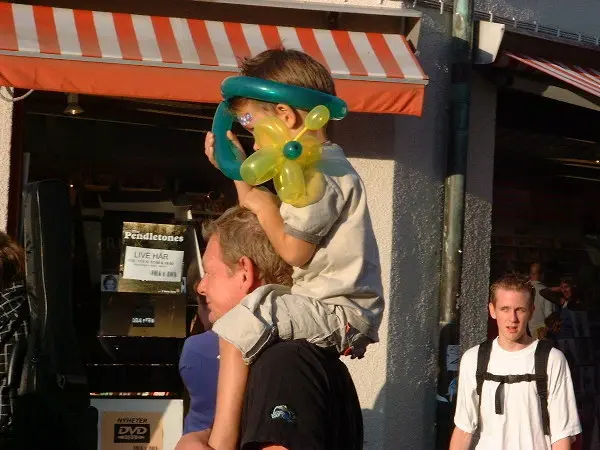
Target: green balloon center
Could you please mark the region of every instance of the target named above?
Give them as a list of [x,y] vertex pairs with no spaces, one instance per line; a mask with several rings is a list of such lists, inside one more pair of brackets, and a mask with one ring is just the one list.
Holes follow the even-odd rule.
[[300,142],[294,141],[290,141],[285,144],[283,149],[283,153],[286,158],[290,160],[294,160],[300,157],[302,153],[302,146]]

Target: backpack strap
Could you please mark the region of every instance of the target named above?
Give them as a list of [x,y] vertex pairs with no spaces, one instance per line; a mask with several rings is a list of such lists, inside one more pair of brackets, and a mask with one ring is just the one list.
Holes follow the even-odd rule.
[[490,358],[492,347],[493,340],[486,340],[480,344],[478,351],[477,363],[476,378],[476,392],[478,396],[479,400],[479,408],[481,404],[482,389]]
[[553,347],[552,342],[548,340],[539,340],[534,356],[535,364],[536,387],[541,406],[541,412],[544,434],[550,436],[550,429],[548,405],[548,381],[547,368],[550,352]]

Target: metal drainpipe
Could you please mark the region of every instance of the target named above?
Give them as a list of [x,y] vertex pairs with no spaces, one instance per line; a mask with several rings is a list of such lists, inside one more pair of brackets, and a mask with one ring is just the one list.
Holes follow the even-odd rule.
[[453,428],[453,416],[456,394],[449,403],[440,401],[442,396],[449,400],[448,392],[450,384],[457,376],[456,370],[448,370],[447,352],[449,347],[456,354],[459,335],[457,300],[460,295],[462,268],[462,250],[464,223],[465,178],[467,166],[472,53],[474,0],[454,0],[452,27],[452,53],[450,105],[449,116],[450,120],[449,139],[447,151],[447,171],[445,183],[444,225],[441,270],[439,336],[439,363],[437,427],[437,449],[447,449],[450,435]]

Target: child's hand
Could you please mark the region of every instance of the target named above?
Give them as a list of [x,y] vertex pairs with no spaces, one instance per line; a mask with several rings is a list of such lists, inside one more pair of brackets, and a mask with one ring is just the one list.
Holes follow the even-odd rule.
[[260,212],[268,208],[274,208],[278,211],[280,204],[280,202],[278,197],[265,188],[257,187],[253,187],[241,200],[241,206],[245,207],[258,216]]
[[[218,169],[219,168],[215,158],[215,148],[214,150],[215,138],[213,132],[208,132],[205,139],[205,153],[212,165]],[[246,154],[237,137],[230,131],[228,131],[227,134],[228,139],[233,143],[236,149],[237,149],[242,160],[246,159]]]

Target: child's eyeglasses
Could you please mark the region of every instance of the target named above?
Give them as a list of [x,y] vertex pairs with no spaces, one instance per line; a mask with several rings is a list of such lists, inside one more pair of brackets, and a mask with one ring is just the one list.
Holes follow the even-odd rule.
[[248,127],[253,120],[253,117],[251,113],[246,113],[241,116],[237,117],[237,121],[244,127]]

